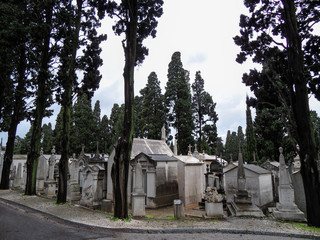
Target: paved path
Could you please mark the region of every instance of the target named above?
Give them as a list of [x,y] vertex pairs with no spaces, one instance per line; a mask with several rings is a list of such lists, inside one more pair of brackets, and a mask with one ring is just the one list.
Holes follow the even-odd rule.
[[[232,218],[228,217],[218,220],[203,220],[185,219],[184,221],[172,220],[166,218],[173,213],[172,209],[163,209],[148,211],[154,218],[133,219],[129,222],[121,221],[113,221],[110,214],[85,208],[73,204],[56,205],[53,199],[49,199],[37,196],[26,196],[20,192],[8,190],[0,190],[0,240],[14,239],[116,239],[149,239],[153,240],[174,239],[283,239],[320,239],[320,232],[313,231],[304,229],[293,224],[276,221],[269,218],[256,219],[254,218]],[[191,213],[188,209],[187,212]]]
[[280,234],[274,233],[268,236],[264,233],[239,231],[226,230],[200,229],[180,229],[158,230],[134,229],[110,229],[92,226],[76,223],[59,218],[49,214],[38,211],[22,205],[0,199],[0,212],[1,216],[0,221],[0,240],[16,240],[25,239],[40,240],[44,239],[49,240],[65,240],[98,239],[102,240],[113,239],[121,239],[125,240],[138,239],[144,240],[185,239],[195,239],[199,240],[210,239],[217,239],[236,240],[240,239],[253,240],[264,239],[268,240],[311,239],[316,239],[315,237],[290,234]]

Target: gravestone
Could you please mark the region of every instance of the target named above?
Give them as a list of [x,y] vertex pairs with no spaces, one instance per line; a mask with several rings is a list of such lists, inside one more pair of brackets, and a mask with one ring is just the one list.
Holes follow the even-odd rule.
[[27,176],[27,166],[25,162],[23,165],[23,172],[22,177],[23,175],[22,179],[21,186],[22,189],[25,189],[26,182]]
[[70,178],[68,182],[67,196],[67,200],[72,203],[77,203],[80,201],[81,197],[80,190],[80,186],[78,182],[78,170],[79,172],[78,160],[74,158],[74,155],[72,159],[71,158],[71,163],[69,166]]
[[104,173],[105,169],[99,165],[95,165],[91,166],[89,165],[84,168],[82,173],[83,175],[83,183],[82,194],[80,202],[81,205],[83,205],[95,208],[100,208],[101,206],[102,201],[103,197],[103,183]]
[[16,172],[16,166],[12,164],[10,169],[9,182],[9,187],[12,188],[13,188],[13,183],[15,178]]
[[239,147],[238,165],[237,176],[237,191],[235,195],[234,196],[234,200],[230,203],[227,205],[230,212],[233,216],[244,216],[263,217],[264,215],[262,211],[255,205],[252,202],[252,201],[251,197],[246,189],[246,180],[244,167],[243,162],[242,154],[240,146]]
[[279,160],[280,165],[279,170],[279,185],[278,189],[279,193],[279,202],[276,203],[276,208],[273,212],[273,216],[277,219],[293,221],[296,221],[305,222],[306,220],[302,211],[299,210],[297,206],[294,202],[294,192],[289,174],[286,168],[282,147],[280,147],[279,150],[280,153]]
[[55,146],[53,146],[49,160],[48,167],[48,175],[47,179],[44,183],[44,191],[46,196],[49,197],[55,197],[56,195],[57,187],[57,183],[55,179],[54,178],[54,170],[56,162],[55,151]]
[[142,168],[140,163],[139,160],[135,167],[135,185],[132,194],[132,215],[135,216],[145,216],[145,198],[146,194],[144,193],[143,186],[142,181],[143,183],[143,177]]
[[22,169],[22,163],[18,163],[18,166],[17,171],[15,177],[13,181],[13,188],[16,189],[20,189],[21,187],[21,181],[22,177],[21,179]]
[[41,148],[40,153],[40,155],[38,159],[37,173],[36,180],[36,190],[38,194],[42,194],[44,193],[44,189],[45,173],[45,165],[46,159],[43,154],[43,148]]

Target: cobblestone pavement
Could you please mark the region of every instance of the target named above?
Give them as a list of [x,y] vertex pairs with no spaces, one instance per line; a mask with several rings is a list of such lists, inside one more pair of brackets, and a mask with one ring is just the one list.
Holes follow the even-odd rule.
[[[114,220],[111,213],[106,213],[101,211],[89,209],[78,205],[70,204],[56,205],[54,199],[49,199],[38,196],[25,196],[22,192],[10,190],[0,190],[0,198],[12,201],[19,204],[47,213],[63,219],[78,223],[124,231],[129,228],[132,232],[136,231],[136,234],[140,234],[145,230],[153,234],[160,232],[168,233],[188,229],[195,232],[199,231],[205,234],[207,231],[226,231],[230,232],[234,231],[239,233],[244,232],[256,232],[270,235],[285,234],[296,234],[314,236],[313,239],[320,239],[320,231],[315,231],[303,228],[303,226],[292,223],[277,221],[271,218],[247,218],[227,217],[220,219],[210,219],[194,218],[197,216],[201,217],[202,211],[194,209],[185,209],[186,216],[193,216],[193,218],[186,217],[184,220],[173,220],[173,208],[170,207],[158,209],[146,210],[146,217],[137,219],[131,219],[130,221]],[[10,205],[11,202],[6,203]]]

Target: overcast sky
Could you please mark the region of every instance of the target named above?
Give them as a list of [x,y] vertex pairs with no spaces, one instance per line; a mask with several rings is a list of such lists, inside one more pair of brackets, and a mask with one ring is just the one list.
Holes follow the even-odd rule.
[[[216,109],[219,119],[217,123],[218,135],[224,139],[228,130],[236,131],[239,125],[245,130],[246,123],[245,114],[246,106],[245,102],[247,94],[252,95],[242,82],[242,74],[254,66],[250,62],[240,65],[235,60],[236,56],[240,49],[234,43],[232,38],[239,33],[239,18],[241,13],[248,13],[241,0],[216,1],[208,0],[191,1],[187,0],[166,0],[163,7],[164,13],[160,19],[157,29],[157,38],[144,40],[144,45],[149,48],[149,54],[142,65],[136,68],[135,75],[135,95],[139,94],[140,89],[146,86],[148,76],[151,72],[155,71],[161,84],[163,94],[166,84],[168,67],[172,54],[176,51],[180,51],[184,68],[190,71],[190,84],[194,82],[196,71],[200,71],[205,83],[205,90],[210,93],[216,103]],[[108,40],[102,44],[102,56],[104,63],[101,69],[102,77],[99,90],[95,94],[92,102],[93,106],[96,100],[100,100],[102,116],[106,114],[109,118],[111,109],[114,103],[122,104],[124,99],[123,80],[124,55],[121,43],[122,38],[114,35],[111,28],[114,20],[106,19],[103,24],[101,31],[108,34]],[[17,134],[22,138],[30,127],[28,123],[24,122],[19,125]],[[320,113],[320,103],[311,98],[310,107]],[[54,107],[56,114],[49,119],[44,119],[46,123],[50,121],[54,124],[58,108]],[[0,133],[0,137],[4,137],[4,145],[6,141],[6,133]]]

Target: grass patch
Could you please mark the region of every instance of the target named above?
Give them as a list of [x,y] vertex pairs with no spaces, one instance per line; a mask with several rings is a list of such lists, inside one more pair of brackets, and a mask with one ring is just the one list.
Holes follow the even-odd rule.
[[131,222],[132,218],[132,215],[128,215],[128,218],[122,219],[116,218],[118,217],[110,216],[105,217],[107,218],[114,222],[117,221],[121,220],[125,222]]
[[59,203],[55,202],[53,203],[57,206],[67,205],[68,203],[69,202]]
[[301,228],[305,230],[312,231],[319,233],[320,233],[320,228],[315,227],[311,226],[306,225],[308,224],[300,223],[291,223],[295,226]]
[[146,218],[150,219],[155,218],[154,216],[150,215],[145,215]]
[[165,218],[168,220],[175,220],[175,217],[174,216],[170,216],[170,217]]

